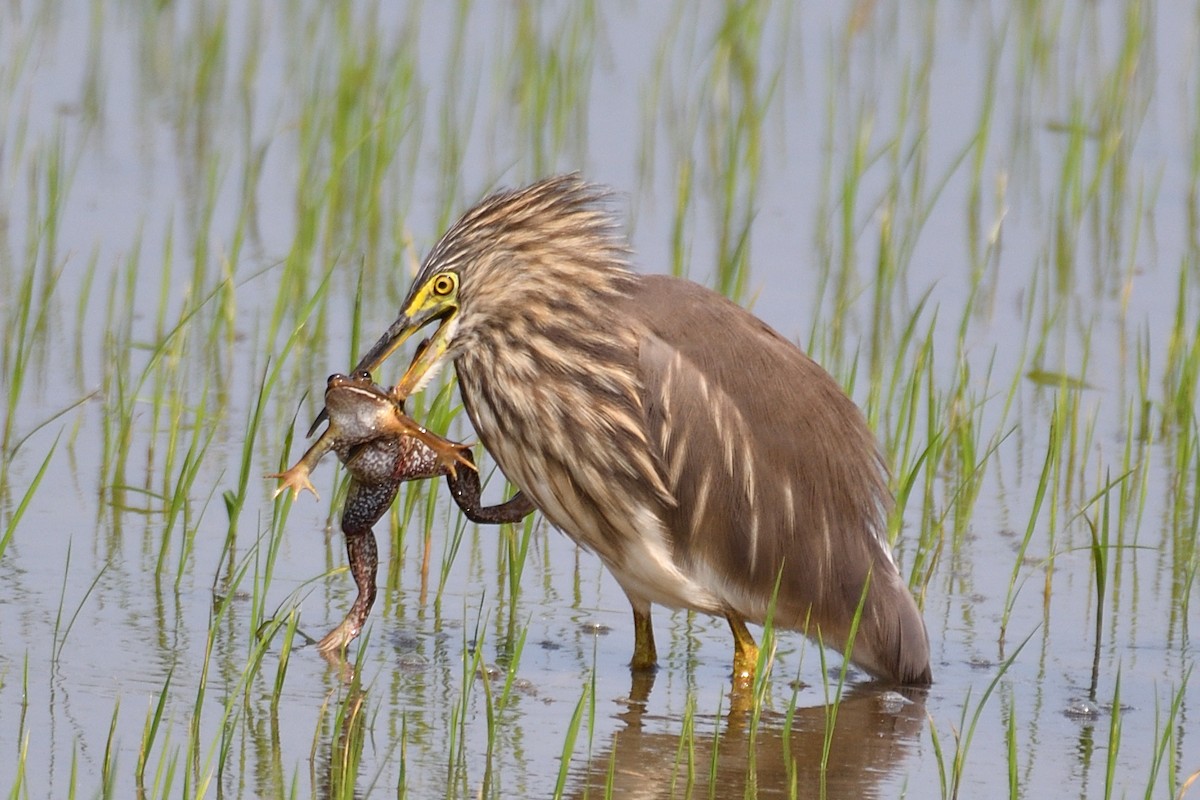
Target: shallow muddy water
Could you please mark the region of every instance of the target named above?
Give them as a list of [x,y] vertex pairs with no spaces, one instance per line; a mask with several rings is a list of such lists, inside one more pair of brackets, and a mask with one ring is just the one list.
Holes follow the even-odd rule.
[[[80,2],[0,4],[0,320],[4,324],[0,513],[0,789],[18,796],[606,796],[1041,797],[1200,796],[1197,657],[1200,328],[1200,5],[1185,3],[676,3],[204,3]],[[489,190],[572,169],[611,187],[641,270],[683,273],[733,296],[824,364],[866,410],[890,463],[901,507],[893,526],[896,558],[925,611],[936,683],[926,692],[885,692],[814,645],[783,630],[758,704],[730,694],[731,641],[725,621],[655,608],[661,668],[651,681],[630,679],[633,627],[626,599],[595,558],[535,517],[528,527],[480,528],[463,521],[442,481],[411,484],[379,525],[381,594],[348,665],[329,664],[304,642],[337,624],[354,598],[337,520],[341,474],[330,457],[313,475],[320,497],[273,503],[267,474],[299,456],[328,373],[346,370],[391,321],[417,264],[448,223]],[[408,410],[458,439],[474,440],[447,373]],[[485,458],[488,499],[508,492]],[[410,347],[379,378],[398,377]]]

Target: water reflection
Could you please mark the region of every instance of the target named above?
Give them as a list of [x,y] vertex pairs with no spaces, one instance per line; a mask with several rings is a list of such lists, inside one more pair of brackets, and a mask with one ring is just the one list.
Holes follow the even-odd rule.
[[331,698],[328,713],[323,714],[319,732],[318,757],[312,764],[311,782],[315,797],[332,798],[366,797],[366,793],[358,786],[362,764],[364,744],[368,733],[367,716],[367,692],[357,680],[353,680],[348,689]]
[[[879,797],[881,783],[891,776],[911,753],[926,721],[924,690],[887,691],[869,683],[849,688],[839,704],[796,709],[789,720],[786,714],[765,711],[755,726],[748,711],[734,709],[717,721],[703,718],[666,719],[645,713],[645,703],[634,701],[617,718],[623,723],[607,746],[595,753],[570,795],[577,797],[605,796],[611,772],[611,796],[634,798],[769,796],[832,797]],[[630,695],[636,697],[647,687],[636,685]]]
[[[315,409],[310,390],[361,352],[361,337],[392,318],[413,268],[449,219],[486,190],[576,168],[621,192],[640,266],[720,283],[724,266],[752,265],[742,301],[849,384],[870,414],[898,483],[897,556],[922,591],[940,679],[924,702],[938,734],[913,745],[917,708],[879,716],[855,693],[842,704],[825,775],[827,794],[940,797],[961,720],[976,725],[959,794],[991,797],[1001,775],[1023,796],[1182,795],[1196,799],[1198,650],[1197,395],[1200,150],[1200,36],[1195,3],[477,3],[471,4],[264,2],[95,3],[0,1],[0,441],[0,784],[6,796],[316,797],[331,793],[332,759],[359,760],[357,789],[377,797],[407,786],[409,796],[549,797],[583,685],[595,685],[590,767],[576,741],[572,792],[613,781],[628,794],[685,793],[687,764],[695,765],[697,795],[734,796],[751,773],[761,793],[812,792],[826,715],[819,709],[760,725],[750,764],[748,724],[710,703],[727,674],[725,624],[662,613],[658,632],[671,655],[648,704],[619,716],[631,630],[622,591],[558,534],[509,537],[461,526],[444,493],[423,486],[394,507],[373,645],[357,645],[369,739],[361,747],[332,720],[350,690],[312,649],[282,655],[280,630],[265,651],[254,634],[273,609],[301,614],[314,633],[343,614],[353,584],[341,572],[341,535],[328,533],[329,501],[276,509],[259,474],[279,469],[284,432]],[[468,642],[522,684],[489,730],[485,684],[462,669]],[[999,680],[996,632],[1004,619],[1011,641],[1038,632]],[[459,403],[449,383],[440,401],[411,410],[424,420]],[[156,738],[147,740],[147,711],[162,708]],[[786,707],[789,691],[777,681],[774,708]],[[572,610],[599,627],[575,631]],[[679,747],[689,713],[698,732]],[[706,789],[714,751],[719,788]]]

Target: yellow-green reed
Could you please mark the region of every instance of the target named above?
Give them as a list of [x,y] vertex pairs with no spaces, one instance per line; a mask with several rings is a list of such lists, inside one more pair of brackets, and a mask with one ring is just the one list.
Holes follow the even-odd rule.
[[[135,781],[140,791],[145,792],[145,776],[149,755],[149,751],[153,748],[163,716],[165,706],[169,693],[173,671],[169,671],[159,694],[157,701],[152,708],[148,710],[139,749],[137,765],[135,771]],[[162,775],[156,775],[155,785],[158,779]],[[169,789],[169,780],[167,785],[162,788]],[[164,743],[164,751],[167,743]]]
[[68,636],[86,602],[109,567],[108,562],[98,571],[85,591],[68,620],[63,625],[63,616],[66,591],[69,581],[72,543],[68,543],[64,567],[64,580],[59,599],[52,636],[54,643],[52,662],[57,663],[60,658]]
[[0,373],[4,380],[8,412],[5,416],[0,442],[0,494],[6,494],[8,465],[18,446],[14,409],[18,407],[29,372],[45,362],[52,335],[49,326],[63,265],[57,253],[57,241],[65,196],[70,190],[72,167],[67,161],[65,136],[60,129],[49,144],[35,155],[29,167],[28,219],[25,232],[26,242],[20,265],[13,264],[7,268],[19,277],[14,285],[11,279],[5,279],[7,298],[3,329],[4,346],[0,350]]
[[[1109,728],[1109,737],[1106,750],[1105,789],[1104,796],[1106,800],[1111,797],[1116,789],[1115,782],[1115,770],[1121,742],[1121,732],[1123,711],[1120,699],[1120,671],[1118,670],[1114,683],[1113,694],[1109,709],[1111,716],[1111,720]],[[1153,786],[1153,776],[1149,785]]]
[[1001,684],[1001,679],[1018,658],[1022,651],[1036,632],[1036,630],[1028,635],[1003,662],[998,665],[991,680],[986,686],[981,697],[972,707],[972,689],[968,689],[963,701],[960,718],[957,725],[953,726],[954,750],[952,755],[943,744],[935,722],[931,718],[929,731],[935,758],[938,764],[942,798],[958,798],[961,787],[971,743],[984,709],[993,693]]
[[1019,772],[1019,748],[1017,740],[1017,717],[1015,709],[1011,703],[1007,703],[1005,717],[1005,734],[1009,798],[1019,798],[1021,786]]
[[[359,649],[359,660],[350,671],[351,675],[348,685],[339,690],[341,696],[333,705],[333,712],[329,731],[319,730],[314,738],[314,749],[319,741],[328,742],[328,775],[329,797],[350,800],[359,796],[360,766],[370,724],[367,705],[368,691],[361,685],[362,657],[370,634],[363,634],[364,646]],[[314,768],[319,769],[325,764],[323,756],[315,753]],[[323,782],[318,778],[313,785],[319,785]],[[361,790],[369,793],[369,786]]]
[[[581,164],[587,151],[587,109],[598,38],[595,0],[562,6],[562,18],[544,28],[548,8],[521,3],[512,9],[511,50],[506,57],[509,67],[496,77],[500,89],[515,97],[516,128],[525,145],[522,149],[530,155],[532,175],[542,175],[559,168],[565,156],[569,163]],[[502,76],[511,76],[511,85],[507,85]]]
[[[1160,772],[1165,772],[1169,775],[1179,775],[1181,767],[1190,769],[1189,765],[1178,763],[1178,748],[1187,728],[1183,717],[1185,713],[1184,704],[1186,688],[1195,666],[1190,664],[1180,679],[1179,686],[1170,694],[1170,702],[1164,717],[1156,695],[1155,716],[1155,741],[1151,750],[1150,770],[1146,780],[1146,796],[1152,794],[1157,785]],[[1119,695],[1115,689],[1112,705],[1114,717],[1113,728],[1117,727],[1117,715],[1121,709]],[[1115,755],[1115,746],[1109,745],[1114,754],[1110,759],[1108,778],[1110,784],[1114,783]],[[1180,788],[1177,797],[1183,797],[1186,786]]]
[[[138,11],[134,41],[144,119],[168,112],[189,204],[161,229],[146,228],[119,251],[67,253],[63,211],[82,152],[97,141],[112,103],[107,25],[120,10],[90,5],[79,133],[67,123],[36,139],[18,112],[11,86],[62,9],[40,7],[0,62],[0,118],[14,120],[4,148],[36,210],[17,259],[0,245],[5,398],[0,550],[27,541],[27,505],[48,490],[41,477],[76,456],[92,391],[100,397],[105,533],[97,566],[82,574],[67,561],[52,641],[56,659],[78,641],[76,621],[132,529],[149,543],[158,604],[195,603],[192,578],[214,570],[215,600],[198,687],[171,661],[151,696],[135,765],[116,701],[99,778],[72,764],[67,794],[115,796],[134,782],[150,798],[238,789],[239,759],[267,766],[275,795],[303,794],[304,781],[270,751],[272,714],[296,702],[300,597],[343,560],[339,533],[326,537],[325,573],[280,578],[279,556],[310,518],[336,515],[335,493],[322,488],[323,505],[256,504],[274,488],[260,473],[287,465],[303,448],[291,439],[320,406],[321,378],[348,366],[394,313],[417,260],[450,219],[487,187],[604,161],[585,114],[596,81],[626,54],[611,40],[603,5],[509,10],[483,57],[471,28],[477,8],[463,0],[447,32],[449,61],[430,70],[415,54],[435,28],[417,6],[389,30],[382,5],[295,6],[276,19],[262,5],[168,4]],[[1137,2],[1121,7],[1115,50],[1102,46],[1096,8],[1029,4],[993,20],[967,137],[939,150],[932,135],[943,119],[928,79],[944,52],[932,7],[917,11],[912,56],[885,51],[897,8],[857,9],[826,36],[834,41],[826,79],[779,59],[776,44],[807,23],[810,8],[790,12],[777,3],[726,2],[714,31],[684,4],[671,12],[654,78],[643,91],[645,134],[635,208],[668,207],[666,233],[648,235],[641,263],[693,275],[740,299],[767,289],[754,231],[795,221],[757,218],[779,147],[798,131],[773,117],[790,84],[814,80],[819,101],[799,111],[826,143],[813,181],[794,193],[815,196],[818,241],[797,241],[799,264],[817,247],[821,271],[795,270],[812,300],[812,316],[773,322],[789,337],[805,331],[810,349],[863,403],[892,468],[898,503],[888,531],[916,595],[935,614],[970,590],[975,544],[1017,519],[1003,609],[1010,628],[1023,582],[1036,575],[1048,632],[1052,602],[1073,588],[1062,577],[1068,559],[1090,557],[1093,598],[1075,613],[1096,615],[1095,645],[1117,648],[1121,617],[1137,617],[1134,559],[1148,547],[1174,601],[1163,635],[1177,658],[1196,586],[1200,432],[1195,411],[1200,360],[1195,242],[1177,264],[1155,264],[1165,230],[1153,224],[1167,192],[1137,151],[1154,96],[1155,9]],[[376,533],[393,544],[376,623],[397,616],[413,559],[434,551],[435,611],[420,622],[439,628],[455,563],[486,564],[492,589],[464,671],[445,794],[473,793],[483,753],[466,733],[486,710],[486,797],[512,787],[510,739],[522,730],[515,693],[536,579],[549,586],[556,569],[533,524],[495,531],[447,521],[441,480],[411,483]],[[338,765],[337,793],[361,789],[392,767],[363,740],[378,735],[399,751],[398,791],[414,785],[432,723],[406,708],[395,732],[375,723],[395,699],[340,693],[322,713],[313,745]],[[1147,794],[1179,788],[1189,665],[1174,663],[1154,742],[1142,746]],[[1002,693],[1009,794],[1030,795],[1036,711]],[[928,252],[931,214],[968,232],[937,248],[968,270],[965,299],[916,282],[915,253]],[[1107,738],[1105,793],[1127,793],[1133,716],[1121,719],[1119,674],[1097,739]],[[1165,339],[1130,312],[1147,270],[1178,270],[1177,303]],[[695,734],[721,704],[684,700],[678,779],[716,791],[717,741],[706,780],[697,773]],[[56,348],[73,349],[74,390],[25,426],[38,374]],[[437,430],[470,437],[449,383],[413,401],[410,412]],[[1029,285],[1013,298],[1011,223],[1043,212]],[[943,794],[962,792],[967,735],[951,751],[937,710],[930,737],[943,756]],[[258,194],[281,153],[296,189],[294,208],[260,209]],[[257,89],[272,26],[286,27],[284,85],[274,94]],[[213,521],[213,493],[226,503],[219,563],[196,562],[196,541]],[[28,794],[27,756],[44,744],[21,717],[11,794]],[[988,332],[1007,302],[1026,328],[1001,346],[1020,351],[1003,360]],[[471,697],[485,643],[505,654],[505,677]],[[588,607],[587,556],[577,558],[563,605]],[[1188,215],[1196,228],[1200,125],[1193,110]],[[266,210],[295,225],[282,251],[262,241]],[[85,260],[77,303],[63,302],[63,264]],[[1096,410],[1116,397],[1124,438],[1117,444]],[[33,454],[32,434],[62,418],[66,435]],[[896,80],[861,82],[864,63],[896,65]],[[764,723],[773,676],[758,685],[753,730]],[[953,653],[939,671],[952,693],[966,668]],[[946,186],[966,178],[965,212],[947,207]],[[1097,357],[1116,340],[1131,361],[1112,370]],[[967,699],[958,731],[981,719],[984,703]],[[593,684],[577,713],[606,702]],[[330,463],[317,483],[336,487],[342,474]],[[28,486],[9,485],[13,456]],[[671,647],[691,658],[702,648],[690,641]],[[66,586],[92,584],[68,605]],[[796,43],[786,57],[811,67]],[[256,291],[267,298],[250,322]],[[194,704],[169,700],[195,689]]]
[[567,780],[577,739],[584,715],[591,708],[589,718],[594,720],[594,689],[595,674],[593,669],[590,682],[584,683],[582,691],[569,720],[563,742],[560,758],[560,765],[557,778],[552,796],[557,800],[563,797],[567,787]]
[[[774,38],[784,29],[791,12],[786,4],[725,2],[716,27],[706,36],[699,31],[703,19],[695,9],[680,5],[670,24],[670,49],[663,49],[655,59],[653,76],[643,101],[646,111],[639,154],[639,174],[648,183],[660,158],[667,162],[673,203],[668,268],[673,275],[691,275],[735,300],[745,300],[749,284],[752,224],[757,214],[767,116],[785,69],[782,64],[768,65],[757,55],[768,48],[784,46]],[[711,233],[714,252],[710,263],[692,263],[693,237],[707,239]],[[691,84],[695,73],[703,74],[709,90],[696,92]],[[696,201],[701,192],[711,203],[701,207]],[[698,219],[701,210],[712,218]]]
[[110,798],[115,796],[117,757],[115,742],[120,706],[119,698],[115,704],[105,745],[101,769],[101,790],[100,797],[105,798]]
[[[0,536],[0,557],[2,557],[9,544],[12,540],[19,524],[44,477],[60,441],[61,432],[51,446],[37,471],[15,507],[4,520],[4,526]],[[0,497],[4,496],[5,492],[0,491]],[[6,464],[9,459],[5,458]]]

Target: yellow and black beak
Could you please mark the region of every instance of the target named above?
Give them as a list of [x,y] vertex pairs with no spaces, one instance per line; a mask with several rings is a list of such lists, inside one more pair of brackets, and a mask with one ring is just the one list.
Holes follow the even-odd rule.
[[393,389],[394,398],[402,402],[411,394],[421,389],[447,351],[456,324],[457,307],[452,305],[436,309],[435,313],[417,315],[403,314],[362,358],[356,368],[375,372],[388,357],[415,333],[433,322],[438,322],[438,327],[422,344],[402,377]]
[[[418,350],[408,368],[392,391],[393,397],[401,404],[411,394],[420,390],[435,373],[435,369],[448,349],[458,322],[457,277],[448,291],[444,280],[447,273],[443,273],[428,280],[413,293],[400,315],[382,336],[359,361],[354,371],[366,370],[374,375],[385,360],[415,333],[435,321],[439,326]],[[309,438],[328,416],[323,408],[308,432]]]

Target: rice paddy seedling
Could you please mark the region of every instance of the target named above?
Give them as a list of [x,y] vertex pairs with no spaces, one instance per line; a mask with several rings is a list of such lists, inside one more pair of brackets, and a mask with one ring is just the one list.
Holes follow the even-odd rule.
[[1036,632],[1032,631],[1015,649],[1012,654],[999,664],[992,679],[986,686],[978,702],[972,708],[970,690],[964,700],[958,725],[951,728],[954,739],[954,751],[949,761],[934,721],[930,718],[930,735],[935,757],[939,767],[942,798],[957,798],[960,794],[967,758],[973,737],[986,705],[993,692],[1001,684],[1001,680]]
[[119,699],[115,704],[107,738],[105,744],[100,776],[101,796],[107,798],[115,796],[115,792],[117,757],[115,750],[115,741],[120,705]]
[[[366,737],[367,723],[365,707],[367,694],[360,682],[361,660],[352,671],[350,682],[339,701],[335,704],[332,725],[334,735],[329,756],[329,778],[330,796],[347,800],[358,796],[358,780]],[[366,646],[370,634],[364,634],[362,648]]]
[[1025,554],[1031,542],[1036,529],[1041,510],[1061,449],[1061,424],[1056,408],[1056,416],[1052,419],[1045,459],[1038,481],[1028,521],[1018,549],[1009,581],[999,632],[998,642],[1002,653],[1008,624],[1016,594],[1023,582],[1018,581]]
[[135,774],[135,780],[138,786],[144,789],[146,767],[150,751],[153,747],[162,720],[165,703],[168,696],[172,675],[169,671],[162,690],[159,694],[157,702],[152,709],[148,710],[142,737]]
[[[976,796],[1005,780],[1010,795],[1194,795],[1198,743],[1185,714],[1195,689],[1190,633],[1200,558],[1200,333],[1196,230],[1200,222],[1200,78],[1193,4],[1042,4],[1011,12],[877,2],[844,6],[736,0],[702,11],[688,5],[500,7],[460,1],[449,16],[418,5],[173,2],[129,13],[95,2],[84,15],[55,0],[0,9],[0,640],[0,771],[9,797],[374,796],[620,795],[631,772],[653,770],[677,796],[802,796],[809,785],[804,736],[824,744],[827,794],[847,786],[833,765],[844,740],[861,749],[859,795]],[[822,670],[795,636],[767,627],[748,707],[731,712],[723,625],[655,609],[664,666],[627,698],[624,597],[595,560],[534,519],[497,531],[465,525],[438,480],[407,484],[393,509],[378,611],[351,664],[330,668],[304,643],[309,627],[343,607],[340,537],[321,530],[338,515],[343,470],[326,468],[321,503],[271,502],[268,480],[320,404],[323,376],[349,367],[394,313],[420,258],[459,213],[485,191],[569,168],[615,187],[614,208],[628,211],[638,265],[691,276],[751,305],[773,329],[805,346],[860,401],[892,472],[896,501],[887,534],[930,627],[937,683],[924,701],[931,726],[911,737],[855,732],[853,672]],[[472,441],[452,379],[409,399],[408,412],[432,429]],[[1004,638],[1041,625],[1038,658],[1017,660]],[[1089,674],[1094,718],[1062,714]],[[512,493],[481,447],[475,450],[491,495]],[[985,670],[1000,625],[1003,663]],[[781,669],[814,687],[767,679]],[[580,635],[581,620],[613,633]]]
[[278,664],[271,699],[271,708],[273,713],[277,712],[279,704],[283,696],[285,680],[293,649],[293,644],[297,630],[300,616],[297,609],[293,607],[286,616],[286,624],[280,647]]
[[496,702],[497,713],[503,713],[513,698],[513,690],[519,673],[519,669],[526,642],[528,631],[528,624],[522,628],[513,646],[508,653],[507,663],[504,674],[504,683],[499,697]]
[[1006,725],[1005,734],[1007,749],[1008,783],[1010,799],[1020,797],[1019,758],[1019,750],[1017,740],[1016,715],[1014,710],[1010,707],[1006,716]]
[[[684,782],[682,789],[685,796],[690,793],[695,785],[697,760],[696,751],[696,701],[694,695],[689,695],[684,710],[678,747],[670,779],[671,792],[674,792],[682,774]],[[607,793],[611,795],[614,779],[616,759],[615,748],[610,763],[606,784]]]
[[[59,437],[56,437],[37,471],[33,476],[29,484],[15,508],[10,513],[5,521],[4,529],[0,536],[0,558],[2,558],[6,549],[13,538],[16,530],[32,499],[44,477],[58,445]],[[0,479],[0,484],[4,483]],[[4,494],[0,490],[0,495]]]
[[1120,672],[1118,671],[1114,683],[1113,696],[1111,706],[1111,718],[1107,748],[1106,770],[1105,777],[1105,798],[1110,798],[1115,789],[1114,782],[1115,771],[1121,740],[1121,729],[1122,711],[1120,703]]
[[[1160,772],[1165,771],[1168,778],[1168,786],[1173,787],[1177,784],[1181,768],[1188,769],[1187,765],[1177,763],[1177,750],[1183,730],[1183,724],[1180,716],[1183,710],[1182,704],[1187,683],[1192,674],[1193,666],[1189,664],[1181,676],[1178,688],[1171,692],[1169,705],[1164,716],[1160,705],[1156,701],[1155,710],[1155,727],[1156,731],[1149,763],[1150,770],[1147,777],[1146,796],[1150,796],[1158,785]],[[1114,690],[1114,727],[1116,727],[1116,715],[1120,707],[1118,690]],[[1110,760],[1108,779],[1110,783],[1115,783],[1115,765],[1110,762],[1115,759],[1115,753]],[[1119,737],[1119,731],[1113,736]],[[1111,749],[1116,747],[1110,744]]]
[[559,768],[557,780],[554,787],[553,798],[562,798],[566,789],[570,766],[583,717],[589,707],[594,708],[592,701],[593,691],[593,683],[589,682],[584,684],[581,694],[570,717],[559,760]]
[[66,588],[68,584],[67,578],[69,574],[70,566],[71,543],[68,544],[64,568],[64,580],[53,631],[54,651],[53,661],[58,661],[60,657],[67,638],[86,602],[107,570],[107,565],[101,568],[87,589],[69,620],[62,627],[62,620],[64,607]]
[[52,305],[63,269],[55,254],[55,233],[61,211],[62,175],[63,142],[60,136],[50,154],[43,186],[36,176],[42,168],[40,164],[35,166],[31,201],[36,209],[42,203],[38,190],[46,193],[45,211],[31,216],[27,233],[29,239],[28,250],[17,287],[8,289],[3,329],[4,343],[1,353],[0,371],[3,375],[7,405],[0,445],[3,463],[0,467],[0,489],[6,488],[8,463],[17,449],[16,435],[17,409],[30,371],[38,364],[37,354],[46,348],[49,335],[48,328]]
[[17,740],[19,745],[17,765],[10,797],[18,797],[23,788],[29,743],[30,733],[26,728],[26,720],[28,708],[28,654],[26,654],[22,677],[23,696],[20,711],[17,729]]
[[564,16],[554,31],[548,33],[542,30],[546,10],[524,5],[516,7],[510,59],[512,81],[511,94],[516,100],[514,108],[518,113],[518,128],[530,154],[533,174],[538,175],[552,171],[566,148],[573,161],[578,163],[586,150],[587,128],[585,115],[594,65],[597,40],[595,3],[589,1],[564,7]]

